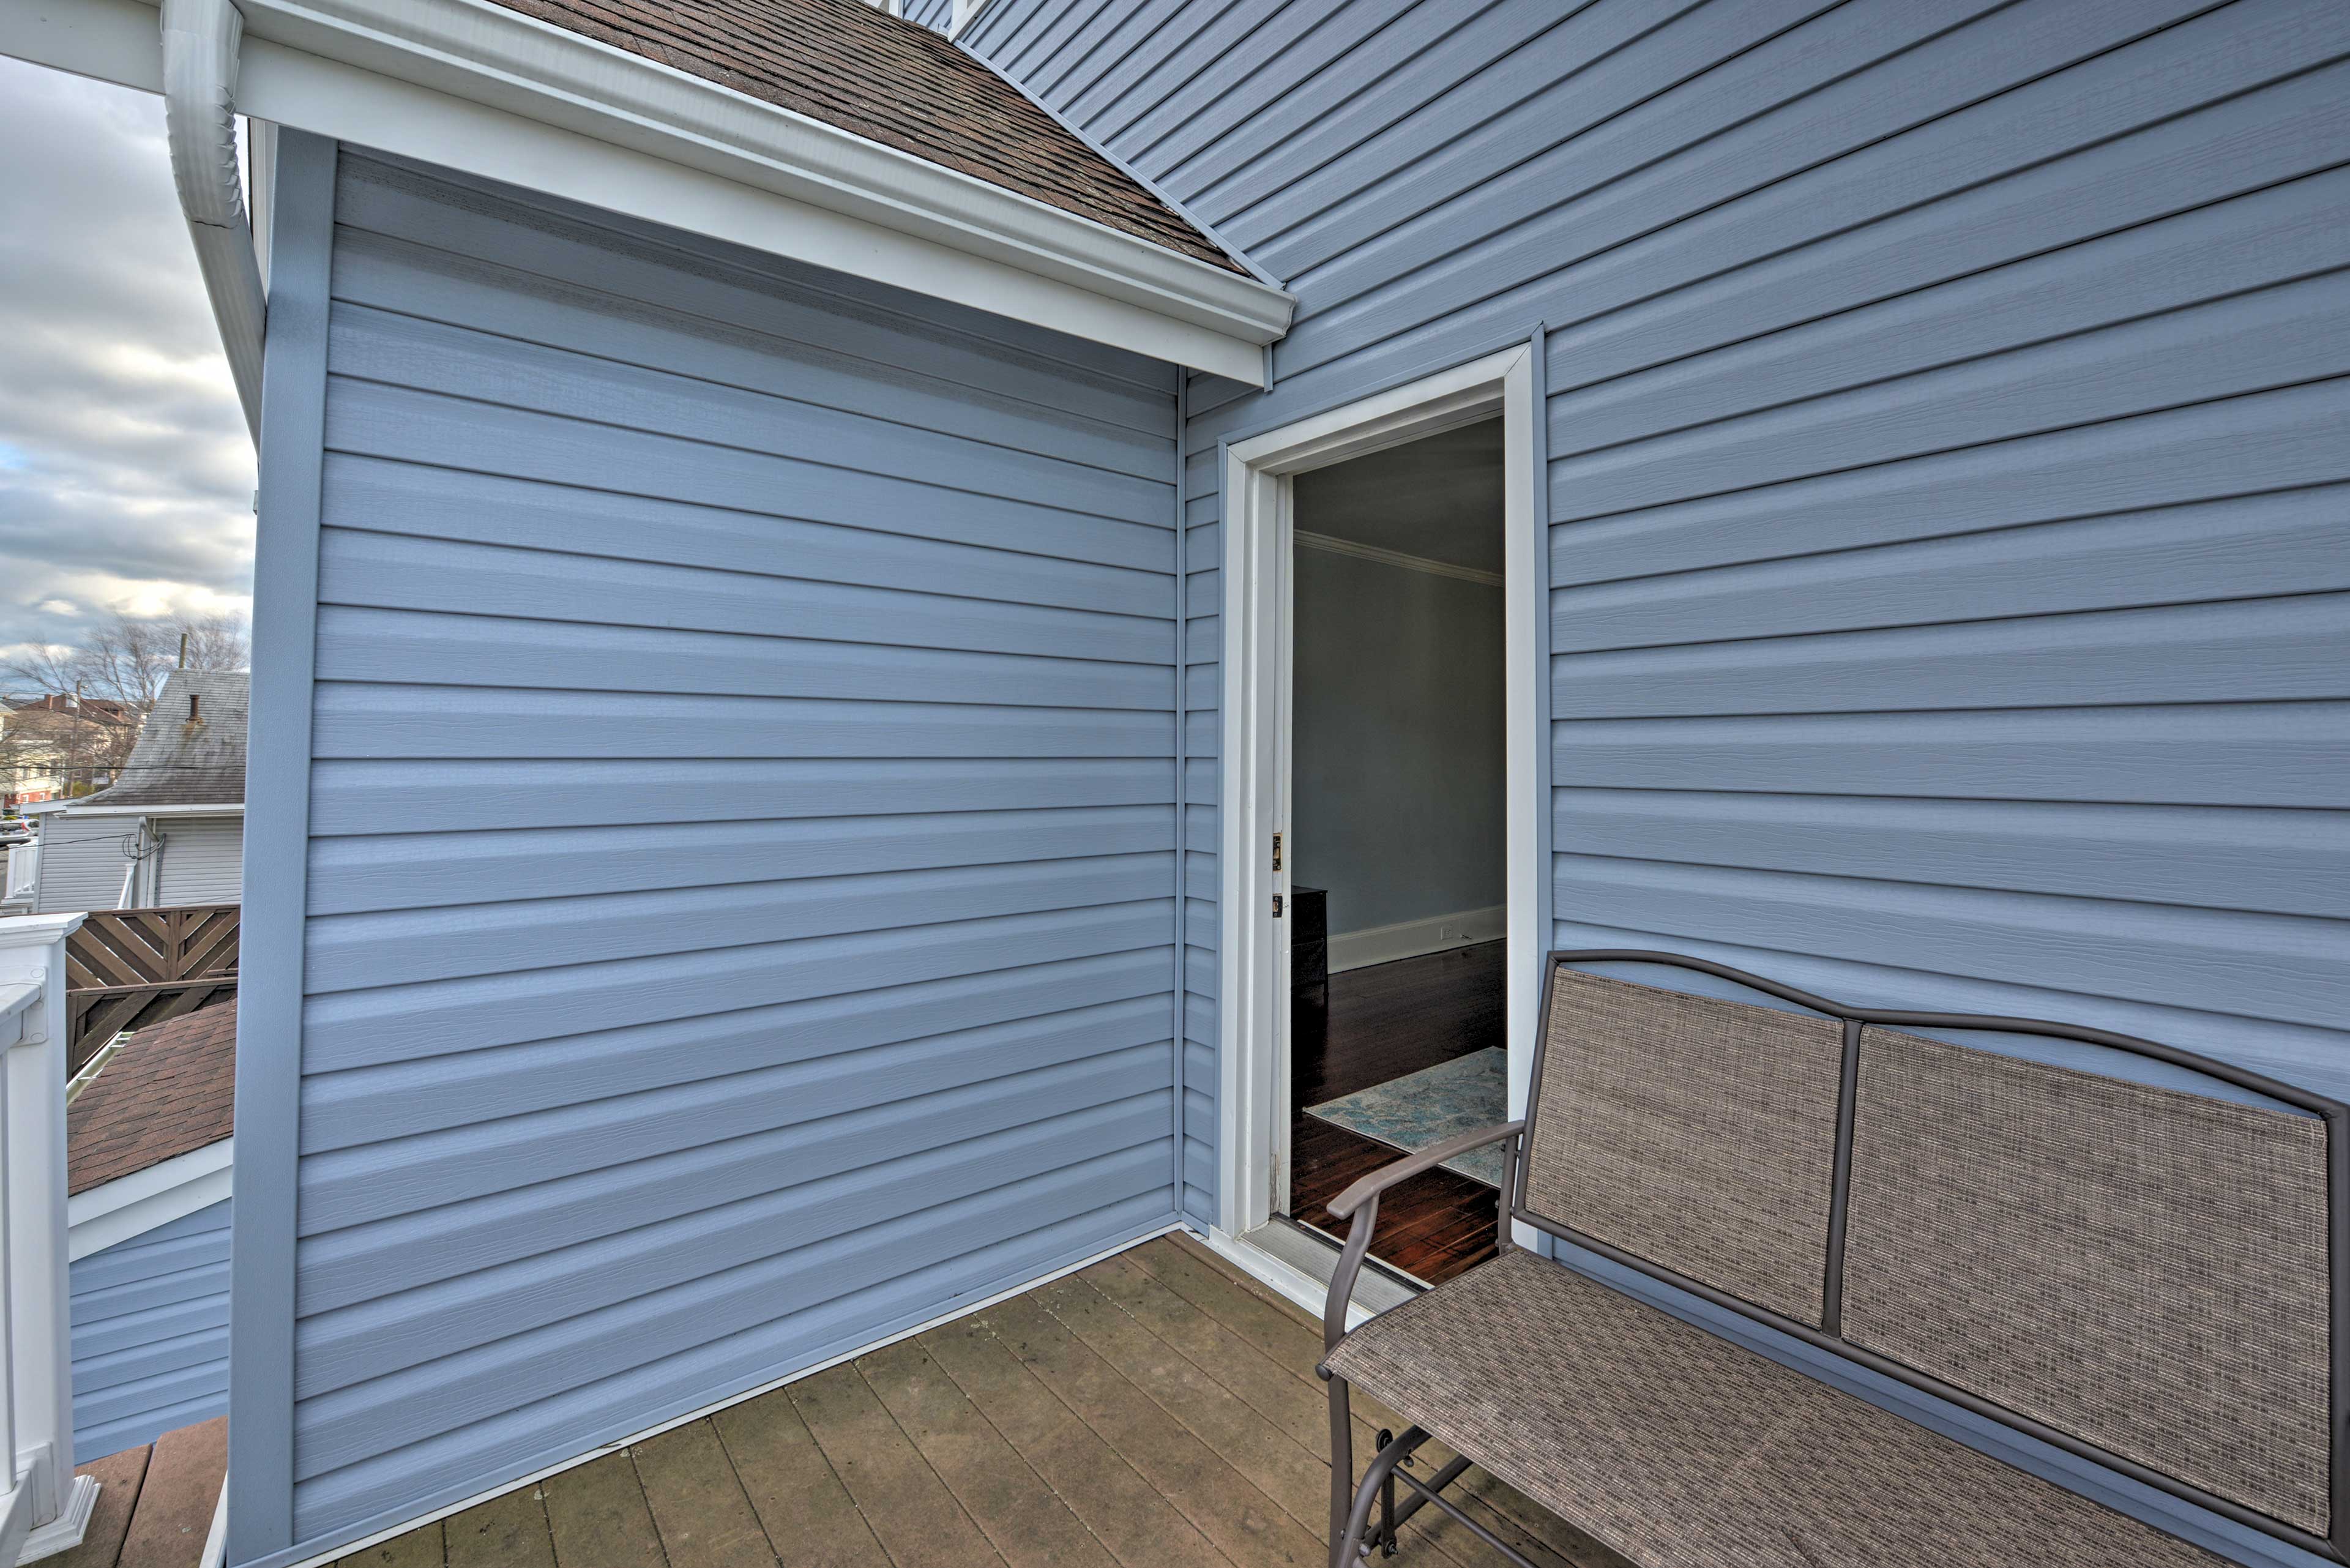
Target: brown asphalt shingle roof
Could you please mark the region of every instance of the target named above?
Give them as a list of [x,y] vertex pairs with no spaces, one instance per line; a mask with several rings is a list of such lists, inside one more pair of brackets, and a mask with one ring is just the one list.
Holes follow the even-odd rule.
[[68,1193],[78,1193],[226,1138],[233,1134],[236,1008],[232,999],[136,1033],[68,1106]]
[[495,0],[506,8],[786,109],[1233,272],[1243,270],[1195,227],[978,60],[928,27],[892,16],[858,0]]

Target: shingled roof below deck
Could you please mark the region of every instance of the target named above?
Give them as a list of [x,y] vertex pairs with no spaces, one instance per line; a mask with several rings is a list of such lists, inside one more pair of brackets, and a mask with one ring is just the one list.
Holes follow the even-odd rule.
[[71,1104],[68,1113],[68,1189],[76,1195],[233,1136],[237,1008],[231,999],[134,1033]]
[[927,27],[889,16],[858,0],[494,0],[507,9],[629,52],[1046,203],[1228,271],[1244,273],[1214,242],[982,63]]

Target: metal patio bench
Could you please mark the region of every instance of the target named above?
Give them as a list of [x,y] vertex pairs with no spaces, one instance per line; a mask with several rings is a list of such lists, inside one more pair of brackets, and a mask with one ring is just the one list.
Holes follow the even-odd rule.
[[[2084,1494],[2135,1495],[2159,1516],[2191,1518],[2146,1488],[2337,1563],[2350,1536],[2344,1452],[2350,1107],[2240,1069],[2127,1035],[2033,1020],[1854,1008],[1698,959],[1612,949],[1550,955],[1527,1117],[1424,1149],[1357,1181],[1329,1206],[1352,1223],[1324,1315],[1333,1455],[1332,1565],[1396,1549],[1398,1526],[1431,1501],[1516,1563],[1527,1562],[1443,1494],[1474,1463],[1638,1564],[1805,1568],[1911,1564],[2212,1564],[2224,1559]],[[1470,1148],[1505,1143],[1501,1255],[1347,1332],[1346,1312],[1386,1188]],[[1662,990],[1589,971],[1596,964],[1668,965],[1729,981],[1787,1006]],[[1359,1387],[1409,1421],[1353,1479],[1349,1386]],[[1562,1262],[1509,1244],[1512,1218],[1555,1240]],[[2112,1052],[2163,1064],[2144,1083],[2111,1075]],[[2062,1487],[1986,1451],[2000,1448],[2072,1479]],[[1969,1432],[1971,1447],[1885,1406]]]

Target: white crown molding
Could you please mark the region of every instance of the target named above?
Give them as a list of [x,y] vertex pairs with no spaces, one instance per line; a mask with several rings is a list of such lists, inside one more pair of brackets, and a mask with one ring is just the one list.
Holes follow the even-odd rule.
[[1505,586],[1506,579],[1503,574],[1405,554],[1329,535],[1295,529],[1292,535],[1297,546],[1381,564],[1403,569],[1471,582],[1498,588]]
[[[253,117],[481,175],[932,295],[1253,384],[1263,377],[1263,347],[1285,333],[1295,302],[1286,292],[915,156],[482,0],[239,0],[246,28],[237,107]],[[71,6],[0,6],[0,52],[151,90],[161,86],[157,12],[142,0],[78,0]]]

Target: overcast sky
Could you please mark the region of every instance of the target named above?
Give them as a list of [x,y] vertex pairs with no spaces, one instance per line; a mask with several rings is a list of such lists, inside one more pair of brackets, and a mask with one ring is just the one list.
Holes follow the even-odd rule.
[[82,627],[120,607],[137,615],[247,609],[253,539],[254,458],[169,173],[161,99],[0,57],[0,667],[29,642],[75,642]]

